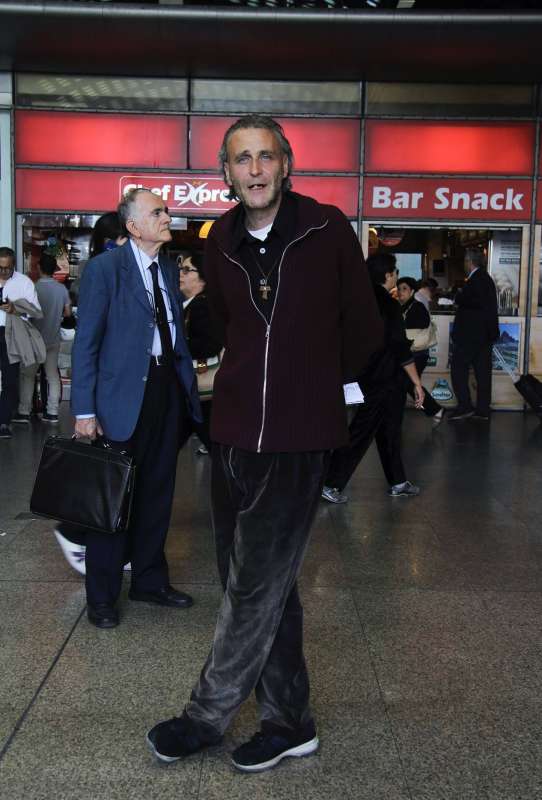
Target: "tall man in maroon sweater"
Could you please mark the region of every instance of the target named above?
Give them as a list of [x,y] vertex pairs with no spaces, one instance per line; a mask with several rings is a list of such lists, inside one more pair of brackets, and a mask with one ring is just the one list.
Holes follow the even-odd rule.
[[331,451],[349,441],[342,384],[355,378],[382,343],[382,325],[357,238],[345,216],[336,208],[289,191],[293,152],[280,126],[272,118],[253,115],[239,119],[226,133],[219,156],[227,185],[240,203],[215,223],[208,238],[206,256],[207,294],[225,342],[225,356],[215,380],[211,432],[214,445],[212,472],[212,507],[219,573],[225,591],[211,651],[182,716],[157,724],[146,737],[157,758],[172,762],[219,741],[243,702],[254,688],[261,715],[261,731],[233,753],[233,765],[246,772],[274,767],[285,756],[304,756],[318,750],[318,737],[309,705],[309,684],[302,643],[302,612],[297,582]]

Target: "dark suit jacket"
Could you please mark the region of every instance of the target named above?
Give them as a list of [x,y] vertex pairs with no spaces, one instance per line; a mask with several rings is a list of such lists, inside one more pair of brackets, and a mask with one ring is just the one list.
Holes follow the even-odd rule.
[[458,291],[455,300],[457,308],[452,334],[454,345],[460,348],[465,356],[474,356],[484,347],[491,345],[499,336],[497,299],[495,284],[485,269],[480,268],[473,273],[466,283],[465,287]]
[[212,357],[218,356],[222,349],[222,344],[214,327],[210,314],[207,297],[203,292],[195,296],[184,310],[184,315],[186,330],[187,342],[193,359],[202,360]]
[[[85,268],[81,282],[78,310],[78,325],[72,355],[72,375],[71,406],[73,414],[95,414],[109,439],[119,441],[127,441],[134,431],[141,409],[150,362],[155,325],[153,313],[129,240],[123,246],[101,254],[89,261]],[[175,357],[175,369],[188,397],[191,413],[195,421],[201,421],[201,413],[191,355],[183,332],[182,297],[178,284],[178,271],[174,264],[159,256],[159,263],[170,298],[176,328]]]

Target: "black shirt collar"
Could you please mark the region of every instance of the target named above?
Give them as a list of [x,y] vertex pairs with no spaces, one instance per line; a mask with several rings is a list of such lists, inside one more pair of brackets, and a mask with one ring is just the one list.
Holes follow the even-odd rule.
[[[296,220],[297,212],[295,200],[289,192],[285,192],[282,197],[281,203],[270,232],[278,236],[282,244],[286,245],[292,240],[296,227]],[[248,231],[245,226],[245,214],[243,209],[236,219],[232,240],[233,250],[237,252],[243,244],[256,241]]]

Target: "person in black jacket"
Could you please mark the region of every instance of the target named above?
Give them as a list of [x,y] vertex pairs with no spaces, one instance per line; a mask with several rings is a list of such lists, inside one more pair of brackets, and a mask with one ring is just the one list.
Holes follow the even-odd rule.
[[407,375],[413,387],[416,408],[421,408],[424,401],[424,393],[406,334],[400,305],[389,293],[397,284],[396,256],[386,253],[378,253],[368,258],[367,265],[381,315],[385,323],[385,347],[375,355],[358,381],[364,394],[364,403],[360,405],[349,427],[350,440],[347,446],[334,451],[327,474],[321,497],[332,503],[345,503],[348,498],[343,494],[343,490],[374,439],[376,443],[384,472],[389,485],[388,494],[392,496],[414,496],[419,494],[419,488],[407,480],[401,456],[401,428],[406,397],[407,385],[402,373]]
[[[457,292],[455,299],[457,310],[451,336],[453,343],[453,350],[451,362],[451,376],[453,388],[458,400],[457,407],[449,419],[455,421],[471,417],[483,421],[489,421],[491,393],[492,363],[492,346],[499,336],[497,296],[494,282],[485,269],[485,260],[482,252],[474,248],[470,248],[465,251],[465,270],[467,277],[465,286]],[[468,382],[469,366],[474,368],[477,386],[477,400],[475,408],[472,403]]]
[[[431,325],[431,318],[426,306],[415,298],[418,284],[415,279],[407,276],[400,278],[397,282],[397,295],[402,308],[403,317],[408,334],[409,328],[427,332]],[[443,420],[444,409],[423,386],[424,396],[423,411],[426,416],[432,418],[434,427]],[[429,348],[414,349],[416,343],[412,340],[411,349],[418,375],[421,377],[429,358]],[[413,384],[405,373],[404,378],[407,383],[407,392],[414,400],[415,396]]]
[[[188,345],[194,362],[194,369],[200,374],[210,369],[215,369],[219,362],[219,356],[222,346],[212,322],[205,290],[205,278],[203,270],[203,254],[194,252],[184,258],[180,270],[180,289],[185,299],[183,303],[185,327]],[[211,445],[209,433],[209,427],[212,403],[211,397],[203,397],[199,394],[202,404],[203,423],[194,426],[202,444],[196,452],[203,455],[209,452]]]

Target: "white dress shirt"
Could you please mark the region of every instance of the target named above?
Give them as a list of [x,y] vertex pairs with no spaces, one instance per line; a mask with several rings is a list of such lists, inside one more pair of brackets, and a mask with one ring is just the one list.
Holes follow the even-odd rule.
[[[28,301],[37,308],[41,310],[41,308],[36,291],[35,286],[31,279],[19,272],[14,271],[12,276],[6,282],[2,288],[3,289],[2,296],[3,296],[2,303],[23,299]],[[5,327],[6,323],[6,312],[0,310],[0,327]]]
[[[152,276],[150,269],[152,263],[158,263],[158,283],[163,295],[166,310],[171,334],[172,346],[175,347],[176,337],[176,331],[169,294],[165,286],[164,279],[159,264],[158,255],[153,259],[137,246],[134,240],[130,239],[130,243],[145,287],[151,308],[154,313],[154,298]],[[162,355],[162,349],[158,326],[155,324],[152,351],[152,356]]]

